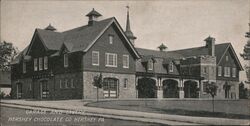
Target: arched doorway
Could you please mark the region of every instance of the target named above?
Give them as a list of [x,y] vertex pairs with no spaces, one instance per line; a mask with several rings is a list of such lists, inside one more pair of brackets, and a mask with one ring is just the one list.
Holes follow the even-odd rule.
[[104,78],[103,81],[103,88],[104,98],[117,98],[118,96],[118,86],[119,88],[118,84],[119,86],[118,81],[118,79],[114,78]]
[[22,83],[18,83],[16,84],[17,88],[16,91],[17,95],[17,99],[21,99],[22,97],[23,92],[22,87]]
[[48,81],[46,80],[41,80],[40,83],[41,95],[41,99],[47,99],[49,96],[49,92]]
[[199,96],[198,90],[199,92],[198,83],[196,81],[188,80],[190,81],[185,81],[184,84],[184,98],[198,98]]
[[157,96],[157,92],[156,81],[150,78],[142,78],[138,80],[137,91],[138,89],[138,98],[156,98]]
[[170,79],[166,80],[164,80],[163,83],[163,97],[166,98],[179,98],[178,87],[178,81]]

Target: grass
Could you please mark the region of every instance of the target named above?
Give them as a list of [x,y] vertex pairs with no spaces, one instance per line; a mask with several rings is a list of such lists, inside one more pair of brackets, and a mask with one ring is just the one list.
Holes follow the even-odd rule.
[[[246,107],[246,105],[250,101],[217,101],[216,104],[216,110],[218,111],[212,112],[210,101],[160,101],[154,100],[156,101],[110,101],[94,102],[86,104],[86,106],[95,107],[107,108],[112,109],[123,110],[127,110],[138,111],[164,114],[177,115],[189,116],[204,117],[227,118],[234,119],[250,119],[249,107]],[[238,112],[239,109],[242,112]],[[235,113],[233,112],[238,111]]]
[[179,115],[190,116],[207,117],[213,117],[222,118],[239,119],[250,119],[250,116],[248,115],[232,114],[225,113],[221,112],[216,112],[200,111],[194,111],[179,109],[165,109],[159,108],[149,107],[152,109],[156,109],[154,110],[160,111],[166,114]]

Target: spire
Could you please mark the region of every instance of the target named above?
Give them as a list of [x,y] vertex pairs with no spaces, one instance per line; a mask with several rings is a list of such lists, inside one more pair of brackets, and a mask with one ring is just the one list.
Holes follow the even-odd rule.
[[127,37],[134,46],[134,41],[136,38],[133,34],[130,28],[130,24],[129,15],[129,6],[126,6],[127,10],[127,16],[126,29],[125,33]]
[[127,10],[127,18],[126,27],[126,31],[131,31],[130,26],[129,13],[129,6],[126,6]]

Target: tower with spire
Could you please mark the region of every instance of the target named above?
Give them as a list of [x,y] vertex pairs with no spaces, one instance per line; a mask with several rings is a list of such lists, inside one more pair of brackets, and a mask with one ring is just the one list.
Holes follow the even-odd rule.
[[127,10],[127,16],[126,29],[125,33],[127,37],[134,46],[135,43],[134,42],[136,38],[133,34],[131,30],[130,25],[129,12],[129,6],[126,6]]

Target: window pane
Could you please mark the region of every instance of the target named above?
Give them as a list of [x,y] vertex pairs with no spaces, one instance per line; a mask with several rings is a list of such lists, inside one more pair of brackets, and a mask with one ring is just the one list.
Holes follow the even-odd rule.
[[64,54],[64,67],[68,67],[68,54]]
[[129,56],[127,55],[123,55],[123,68],[129,68]]
[[92,65],[99,65],[99,52],[95,51],[93,51],[92,54]]
[[34,71],[37,71],[38,69],[37,63],[37,59],[35,57],[34,62]]
[[23,61],[23,73],[26,73],[26,62]]
[[43,70],[43,58],[41,56],[39,59],[39,70]]
[[46,55],[44,58],[44,70],[47,70],[48,68],[48,57]]

